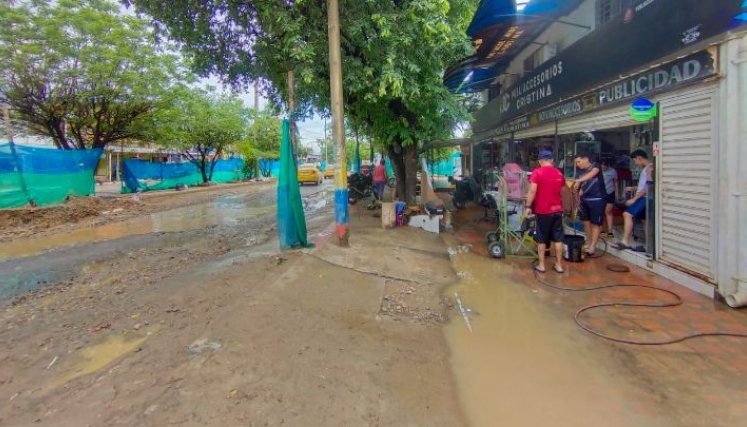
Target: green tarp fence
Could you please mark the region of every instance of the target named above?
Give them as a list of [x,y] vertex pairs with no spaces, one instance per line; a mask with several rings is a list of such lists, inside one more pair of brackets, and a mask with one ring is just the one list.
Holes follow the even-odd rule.
[[95,193],[94,173],[102,153],[102,149],[84,150],[61,150],[54,148],[35,147],[6,143],[0,145],[0,209],[19,207],[26,205],[46,206],[60,203],[72,196],[89,196]]
[[282,134],[280,156],[280,172],[278,177],[277,196],[277,225],[279,241],[281,249],[288,249],[298,247],[309,247],[304,211],[297,176],[297,166],[290,136],[290,122],[286,118],[282,125]]
[[[123,174],[122,178],[124,182],[123,193],[172,189],[179,185],[195,186],[203,183],[202,175],[198,167],[193,162],[175,163],[167,163],[153,162],[137,159],[123,160]],[[244,164],[243,159],[234,158],[232,159],[221,159],[216,162],[210,181],[214,183],[225,183],[238,181],[244,178],[243,168]]]

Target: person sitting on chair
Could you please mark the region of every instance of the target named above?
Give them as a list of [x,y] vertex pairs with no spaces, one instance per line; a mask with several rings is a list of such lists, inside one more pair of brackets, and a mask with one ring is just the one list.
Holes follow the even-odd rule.
[[564,231],[562,221],[563,217],[562,192],[565,182],[563,175],[553,164],[553,153],[547,149],[539,152],[538,158],[540,167],[534,170],[531,175],[529,189],[526,202],[527,216],[531,215],[533,205],[536,218],[536,227],[535,240],[538,246],[538,263],[535,269],[538,273],[546,273],[545,261],[546,251],[552,241],[555,249],[556,261],[553,267],[554,271],[560,274],[564,273],[562,261]]
[[630,245],[630,240],[632,236],[635,220],[641,220],[646,219],[646,209],[647,181],[653,180],[653,165],[649,159],[645,151],[639,149],[631,152],[631,157],[637,167],[642,168],[637,187],[627,187],[625,191],[636,191],[632,198],[625,202],[626,209],[623,214],[624,224],[624,233],[622,239],[616,247],[620,250],[632,249]]

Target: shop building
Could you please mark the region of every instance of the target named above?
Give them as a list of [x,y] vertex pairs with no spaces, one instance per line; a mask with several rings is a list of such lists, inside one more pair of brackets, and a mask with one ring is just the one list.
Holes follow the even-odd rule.
[[616,169],[620,178],[619,190],[636,184],[641,175],[627,156],[635,149],[643,149],[656,164],[649,187],[648,216],[635,228],[641,252],[610,250],[614,254],[707,295],[722,294],[731,306],[747,305],[747,174],[747,0],[528,0],[482,0],[468,33],[476,46],[475,55],[446,71],[445,84],[455,92],[478,92],[486,104],[475,114],[467,167],[474,171],[499,167],[506,163],[516,163],[529,170],[535,165],[539,147],[553,147],[557,164],[570,177],[574,174],[573,155],[578,151],[588,152]]

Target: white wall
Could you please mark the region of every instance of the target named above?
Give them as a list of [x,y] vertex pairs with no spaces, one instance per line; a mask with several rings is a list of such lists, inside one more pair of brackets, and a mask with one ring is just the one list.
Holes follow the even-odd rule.
[[[591,27],[591,30],[556,22],[546,29],[535,41],[542,44],[546,43],[557,46],[557,54],[559,54],[568,47],[586,35],[593,31],[596,21],[596,0],[585,0],[580,6],[568,15],[560,18],[560,20]],[[510,76],[501,76],[499,81],[507,88],[505,81],[512,79],[511,75],[520,75],[523,71],[523,66],[525,59],[542,47],[538,44],[531,44],[517,55],[505,72]],[[545,61],[551,58],[543,58]]]
[[718,221],[718,271],[719,293],[725,296],[735,292],[740,282],[744,287],[747,274],[747,119],[747,42],[747,34],[741,37],[730,40],[721,45],[720,52],[721,63],[720,68],[722,76],[720,91],[719,156],[718,162],[719,186]]

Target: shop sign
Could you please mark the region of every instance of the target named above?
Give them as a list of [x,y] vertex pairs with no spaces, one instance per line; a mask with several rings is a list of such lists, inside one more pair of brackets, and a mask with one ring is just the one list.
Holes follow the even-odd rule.
[[[534,125],[566,118],[590,111],[599,107],[630,100],[668,90],[712,76],[716,74],[715,59],[710,51],[702,51],[687,57],[665,64],[642,73],[631,76],[620,81],[603,87],[597,90],[569,100],[552,107],[544,109],[530,115],[530,123]],[[655,105],[653,111],[647,110],[652,117],[640,115],[641,121],[647,121],[656,116]],[[642,107],[641,113],[645,112]]]
[[494,130],[493,134],[497,136],[518,131],[529,128],[531,125],[528,116],[524,116],[514,119],[503,124]]
[[[543,112],[535,118],[540,121],[552,120],[552,116],[563,117],[580,104],[571,100],[577,94],[587,92],[600,85],[674,54],[684,49],[744,25],[746,21],[735,18],[741,16],[743,0],[631,0],[626,12],[574,43],[554,58],[523,78],[475,114],[474,130],[478,133],[487,132],[513,118]],[[676,69],[668,70],[670,74],[665,78],[662,70],[650,80],[648,75],[639,76],[640,80],[629,82],[618,89],[614,87],[603,103],[634,97],[701,76],[703,71],[692,68],[704,63],[684,64],[678,60]],[[539,110],[560,102],[569,102],[564,108],[553,107],[550,111]]]
[[707,51],[703,51],[687,57],[658,67],[650,71],[636,75],[605,87],[598,91],[599,106],[652,93],[670,89],[676,86],[707,77],[715,74],[714,57]]
[[632,103],[630,110],[631,116],[635,121],[642,122],[647,122],[653,119],[657,116],[657,108],[655,103],[650,100],[646,98],[639,98]]

